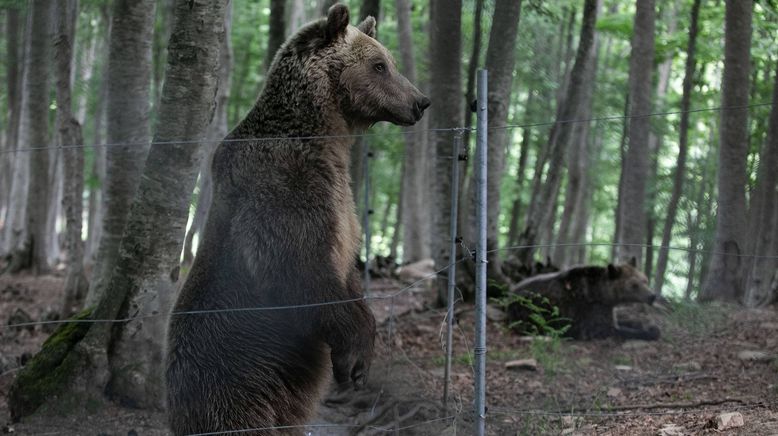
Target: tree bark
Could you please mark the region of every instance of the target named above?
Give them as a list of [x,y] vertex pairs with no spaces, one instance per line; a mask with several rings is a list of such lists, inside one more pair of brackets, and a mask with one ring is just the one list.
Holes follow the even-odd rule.
[[215,149],[227,134],[229,129],[227,118],[227,112],[230,92],[232,64],[233,55],[231,37],[232,3],[228,3],[225,11],[224,32],[220,43],[219,60],[219,85],[216,98],[216,110],[208,130],[207,137],[209,141],[204,148],[204,158],[201,163],[199,174],[199,194],[192,223],[185,237],[183,266],[190,267],[194,259],[193,239],[195,234],[201,234],[206,222],[212,199],[213,188],[211,166]]
[[487,97],[489,137],[487,155],[487,163],[489,170],[487,176],[487,248],[487,273],[491,279],[504,284],[507,280],[503,276],[500,268],[499,237],[500,195],[504,165],[508,129],[500,128],[506,124],[509,110],[515,65],[516,42],[519,25],[522,1],[512,0],[496,0],[488,48],[486,55],[486,68],[489,73],[488,93]]
[[26,159],[30,153],[25,152],[19,153],[9,151],[19,147],[19,133],[22,105],[22,81],[24,70],[24,15],[18,8],[7,8],[6,13],[6,42],[7,70],[6,81],[7,91],[8,119],[5,141],[5,153],[1,159],[3,173],[0,177],[0,186],[5,196],[4,207],[0,212],[3,219],[3,228],[0,234],[0,252],[4,255],[17,248],[19,241],[18,227],[22,225],[25,216],[20,214],[24,209],[21,205],[25,199],[27,182],[25,176],[28,164]]
[[[527,161],[531,144],[532,131],[532,127],[528,126],[523,128],[520,154],[516,171],[516,195],[512,204],[510,215],[510,220],[508,238],[508,245],[513,246],[518,239],[521,222],[520,221],[522,210],[522,192],[524,185]],[[530,124],[533,116],[534,92],[530,90],[526,101],[524,105],[524,124]]]
[[[659,132],[649,131],[648,147],[651,163],[649,172],[646,202],[646,247],[644,265],[644,272],[650,282],[653,276],[654,254],[654,239],[657,222],[657,214],[655,210],[655,205],[657,197],[659,164],[659,156],[663,145],[664,135],[661,127]],[[655,107],[664,109],[666,105],[664,101],[666,97],[671,73],[674,54],[670,53],[658,67],[658,76],[656,88],[656,102]],[[676,31],[679,12],[679,2],[673,1],[673,10],[669,12],[669,21],[666,32],[669,35],[673,35]]]
[[556,196],[558,192],[569,146],[573,123],[579,108],[584,86],[584,70],[592,50],[597,12],[597,0],[586,0],[584,7],[583,21],[575,61],[569,75],[570,83],[567,89],[567,94],[562,107],[557,112],[555,123],[550,130],[548,160],[554,164],[549,167],[534,207],[531,211],[523,233],[520,238],[519,245],[528,246],[518,251],[518,259],[526,265],[530,264],[537,250],[532,246],[537,243],[541,226],[554,225],[549,220],[554,214],[556,203]]
[[28,23],[28,32],[29,48],[25,66],[24,105],[21,129],[23,138],[27,139],[25,146],[39,149],[29,152],[29,180],[25,210],[26,220],[26,236],[23,243],[14,254],[10,267],[11,273],[29,269],[36,275],[48,270],[47,247],[48,240],[47,223],[49,204],[50,151],[45,148],[49,145],[48,124],[49,99],[50,35],[49,31],[52,18],[52,1],[31,2]]
[[266,72],[270,67],[277,51],[286,39],[286,25],[285,21],[286,17],[286,0],[270,0],[270,7],[269,28],[267,50],[264,68]]
[[709,271],[701,295],[702,301],[715,300],[738,302],[743,296],[743,263],[744,235],[746,231],[746,209],[745,188],[747,184],[746,167],[748,136],[747,126],[748,112],[745,108],[749,103],[750,61],[752,3],[735,0],[726,0],[725,27],[724,69],[722,81],[722,102],[718,172],[718,205],[714,248]]
[[[461,0],[432,0],[430,8],[430,70],[431,76],[430,96],[433,103],[429,115],[429,124],[437,128],[451,128],[461,126],[462,109],[461,102],[461,16],[462,4]],[[451,167],[450,161],[453,135],[448,132],[431,131],[429,139],[434,155],[432,164],[434,181],[431,204],[432,226],[431,237],[432,255],[435,261],[436,268],[442,268],[453,261],[449,255]],[[436,283],[438,304],[445,304],[447,299],[445,279],[441,278]]]
[[[94,317],[148,316],[168,312],[174,299],[174,292],[179,273],[179,259],[188,218],[190,194],[194,187],[201,158],[201,147],[192,144],[205,136],[207,127],[212,119],[219,78],[220,43],[224,36],[224,17],[227,0],[192,3],[188,0],[177,0],[175,6],[173,28],[169,45],[170,52],[160,107],[160,122],[154,137],[154,143],[166,143],[150,150],[137,196],[132,205],[120,249],[120,259],[110,281],[110,292],[101,300]],[[112,376],[106,390],[110,396],[121,401],[159,408],[163,406],[163,355],[166,317],[158,316],[126,322],[114,328],[108,354]],[[109,326],[100,325],[95,334],[106,335],[110,332]],[[196,57],[192,57],[192,47],[196,47]]]
[[[102,233],[106,180],[106,148],[103,144],[104,124],[106,117],[106,108],[108,67],[107,63],[103,67],[98,93],[98,99],[95,105],[93,131],[93,138],[94,156],[91,169],[88,205],[89,212],[88,217],[88,228],[85,260],[90,266],[94,266],[95,258]],[[108,6],[104,5],[101,9],[102,26],[106,35],[110,35],[110,19]],[[105,43],[103,47],[101,56],[106,60],[109,56],[109,44]]]
[[[7,8],[5,12],[6,18],[6,65],[7,113],[4,145],[0,150],[4,152],[0,158],[0,217],[9,217],[8,213],[11,199],[12,176],[14,160],[14,155],[9,151],[18,147],[17,140],[19,124],[21,72],[19,57],[20,47],[23,47],[20,36],[23,28],[20,24],[20,11],[16,8]],[[5,232],[0,232],[0,254],[9,250],[5,236]],[[7,220],[3,220],[4,226],[10,225]]]
[[[63,295],[62,317],[69,317],[77,307],[78,301],[84,298],[88,285],[83,267],[84,247],[82,236],[82,228],[84,177],[84,147],[63,148],[64,170],[64,185],[62,202],[66,219],[67,272]],[[78,0],[67,0],[57,3],[57,34],[54,40],[56,67],[56,77],[58,112],[57,121],[60,146],[83,144],[81,127],[72,112],[71,77],[74,40],[78,8]]]
[[127,214],[137,191],[147,153],[150,134],[150,87],[152,68],[152,38],[155,2],[151,0],[116,0],[113,7],[108,62],[106,106],[107,125],[106,172],[104,191],[102,231],[97,253],[97,258],[85,304],[90,307],[99,301],[117,261],[119,245],[127,218]]
[[774,300],[772,281],[778,268],[778,260],[768,257],[778,255],[773,247],[778,236],[778,230],[774,224],[776,211],[775,203],[778,198],[778,176],[775,170],[778,166],[778,66],[776,66],[775,81],[773,88],[772,105],[769,121],[767,138],[760,157],[756,186],[753,193],[751,203],[749,232],[757,236],[750,245],[750,249],[746,254],[753,254],[758,257],[745,258],[746,263],[745,278],[745,304],[751,307],[768,304]]
[[370,16],[374,17],[374,19],[379,20],[380,8],[380,0],[362,0],[362,2],[359,13],[359,20],[361,21]]
[[617,257],[624,262],[634,257],[639,265],[643,258],[643,250],[641,246],[645,241],[646,217],[645,203],[646,197],[646,185],[650,163],[648,138],[650,131],[650,118],[646,116],[652,109],[651,87],[654,56],[655,6],[654,0],[637,0],[629,73],[630,116],[629,139],[624,164],[623,187],[619,201],[622,206],[620,212],[620,231],[617,244],[626,244],[617,246]]
[[[576,219],[580,217],[586,192],[585,175],[588,171],[589,157],[588,159],[590,121],[578,121],[573,126],[573,133],[569,153],[567,184],[565,191],[565,198],[562,215],[557,236],[557,246],[553,247],[552,256],[555,265],[562,266],[569,264],[569,258],[571,253],[575,252],[575,247],[571,246],[575,241],[577,235],[573,230]],[[594,91],[595,93],[599,43],[596,32],[593,38],[592,54],[588,58],[583,72],[585,85],[576,116],[577,120],[586,120],[592,117]],[[602,0],[597,2],[598,16]]]
[[[429,225],[430,219],[427,187],[431,185],[427,182],[428,152],[425,147],[424,134],[422,125],[412,129],[404,135],[405,147],[401,193],[402,220],[400,225],[402,232],[403,262],[413,262],[430,257],[430,232]],[[402,74],[412,83],[416,83],[416,69],[414,53],[412,24],[411,19],[411,6],[409,0],[396,0],[399,48]]]
[[695,0],[692,6],[687,49],[687,55],[682,89],[681,114],[679,129],[679,149],[676,168],[673,178],[673,187],[670,201],[667,207],[665,221],[663,228],[661,247],[658,258],[654,280],[654,293],[661,295],[668,258],[669,250],[669,245],[685,179],[686,163],[688,147],[689,112],[695,72],[696,41],[698,24],[698,19],[701,0]]

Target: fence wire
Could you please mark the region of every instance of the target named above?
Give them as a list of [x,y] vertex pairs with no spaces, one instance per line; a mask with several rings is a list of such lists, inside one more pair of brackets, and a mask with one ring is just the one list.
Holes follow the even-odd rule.
[[[417,129],[341,135],[326,135],[292,136],[285,135],[248,138],[222,139],[204,138],[174,141],[119,142],[113,143],[50,145],[0,150],[0,154],[58,149],[113,147],[136,147],[152,145],[196,145],[217,143],[224,144],[234,144],[284,140],[301,140],[359,138],[364,138],[390,136],[398,136],[422,133],[476,131],[475,127],[468,128],[460,127],[452,127],[450,128],[439,128]],[[548,126],[559,124],[626,120],[639,118],[655,117],[693,113],[734,110],[745,110],[762,107],[771,107],[773,102],[765,102],[746,105],[734,106],[717,106],[693,109],[686,111],[669,111],[632,115],[604,116],[579,119],[563,120],[521,124],[513,124],[487,127],[487,130],[504,130]]]
[[[417,367],[421,372],[427,372],[412,359],[403,347],[394,342],[396,316],[395,298],[417,287],[421,283],[432,279],[445,280],[445,276],[441,274],[460,262],[472,260],[474,253],[460,240],[463,255],[445,266],[387,295],[366,295],[362,297],[306,304],[195,310],[151,314],[113,319],[80,319],[46,320],[7,324],[2,326],[4,330],[74,323],[123,323],[163,316],[191,316],[215,314],[301,309],[363,301],[390,300],[390,308],[385,346],[392,356],[387,369],[387,376],[392,374],[398,356]],[[569,410],[517,409],[501,407],[489,407],[488,416],[539,416],[558,417],[573,416],[602,418],[615,417],[677,415],[699,413],[701,406],[690,403],[685,405],[680,404],[634,405],[624,410],[570,406]],[[466,130],[476,129],[450,128],[436,128],[347,135],[287,136],[213,140],[209,139],[196,139],[184,141],[164,141],[90,144],[75,144],[56,146],[44,146],[1,150],[0,154],[45,150],[96,147],[118,147],[160,145],[196,145],[206,143],[234,144],[281,140],[302,140],[358,138],[438,132],[461,133]],[[432,424],[438,424],[450,421],[453,426],[460,420],[470,423],[473,419],[472,412],[461,412],[469,407],[460,403],[456,413],[403,426],[388,426],[357,424],[311,424],[296,426],[275,426],[193,434],[188,436],[203,436],[219,434],[237,434],[267,430],[293,430],[362,429],[380,433],[397,432]],[[771,106],[773,103],[757,103],[746,106],[714,107],[701,108],[684,111],[672,111],[623,116],[608,116],[547,122],[493,126],[488,130],[510,129],[547,126],[559,124],[606,121],[615,121],[646,117],[665,116],[712,111],[739,110]],[[619,246],[674,250],[756,259],[778,259],[778,256],[720,252],[696,248],[645,244],[589,243],[569,243],[518,245],[493,249],[488,252],[509,251],[533,248]],[[754,402],[725,407],[727,411],[750,410],[775,407],[778,403]],[[474,353],[463,327],[456,322],[455,327],[463,340],[467,355]],[[370,415],[374,414],[385,391],[384,380],[370,408]],[[464,300],[461,290],[457,288],[458,297],[454,302],[454,306]],[[453,311],[444,313],[441,331],[448,317],[455,315]],[[461,401],[462,393],[454,391],[455,396]],[[717,404],[723,408],[723,404],[739,402],[734,400]],[[472,358],[469,362],[470,371],[474,372]],[[390,352],[397,347],[399,353]],[[640,409],[669,409],[665,410],[644,410]],[[702,405],[709,408],[718,405]],[[378,334],[379,341],[384,339]]]

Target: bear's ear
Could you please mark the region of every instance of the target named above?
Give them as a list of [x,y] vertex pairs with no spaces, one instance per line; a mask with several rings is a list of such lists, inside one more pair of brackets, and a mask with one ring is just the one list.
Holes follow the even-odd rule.
[[637,260],[635,256],[634,256],[630,258],[628,264],[634,268],[638,267],[637,266]]
[[376,21],[373,16],[369,16],[358,25],[358,29],[365,34],[371,37],[371,38],[375,38],[376,34]]
[[609,263],[607,267],[607,270],[609,279],[615,279],[619,277],[620,273],[620,271],[618,267],[613,265]]
[[348,7],[342,4],[336,4],[329,8],[326,25],[326,36],[328,41],[332,41],[345,35],[349,22],[349,12]]

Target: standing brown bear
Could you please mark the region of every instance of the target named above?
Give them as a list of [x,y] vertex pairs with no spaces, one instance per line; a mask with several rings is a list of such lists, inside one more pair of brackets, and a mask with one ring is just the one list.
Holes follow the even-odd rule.
[[653,304],[657,297],[648,286],[648,281],[645,275],[637,269],[634,258],[628,263],[604,267],[594,266],[580,266],[557,272],[538,275],[524,280],[511,288],[508,298],[507,319],[516,331],[534,333],[549,328],[553,328],[572,338],[585,340],[617,337],[628,339],[657,340],[661,334],[656,326],[645,326],[637,320],[615,320],[614,308],[620,304],[635,303]]
[[370,16],[357,27],[350,26],[348,8],[335,4],[325,18],[303,27],[280,48],[269,71],[265,87],[253,109],[216,150],[213,163],[214,198],[198,253],[174,310],[178,312],[202,311],[206,313],[172,316],[169,329],[167,379],[170,424],[175,435],[257,429],[240,434],[301,434],[332,372],[338,385],[360,387],[365,383],[373,352],[375,319],[363,299],[355,262],[361,237],[350,188],[349,166],[352,135],[381,120],[410,126],[420,119],[430,100],[397,71],[390,53],[375,39],[375,20]]

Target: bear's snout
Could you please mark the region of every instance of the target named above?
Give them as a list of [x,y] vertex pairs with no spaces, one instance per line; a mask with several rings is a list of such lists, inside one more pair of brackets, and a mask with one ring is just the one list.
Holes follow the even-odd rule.
[[416,99],[414,103],[413,112],[415,119],[417,122],[422,118],[424,110],[431,105],[431,100],[426,96],[422,95],[421,98]]
[[648,305],[653,305],[653,304],[656,300],[656,295],[652,293],[647,297],[647,301],[646,301]]

